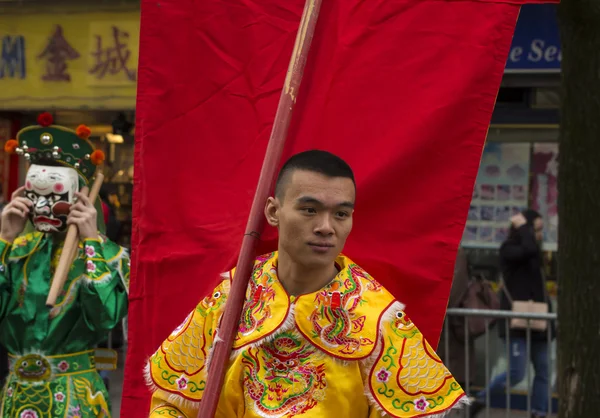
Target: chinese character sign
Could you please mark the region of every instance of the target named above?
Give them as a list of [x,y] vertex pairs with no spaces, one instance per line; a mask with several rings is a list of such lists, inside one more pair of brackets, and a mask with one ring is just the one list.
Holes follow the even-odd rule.
[[131,109],[135,107],[140,18],[139,11],[110,12],[52,13],[0,14],[0,110],[16,111],[21,110],[33,111],[46,110],[48,104],[64,109],[101,108],[110,110]]
[[46,72],[42,76],[42,80],[47,81],[60,81],[71,82],[71,76],[67,71],[67,60],[74,60],[80,57],[79,52],[72,47],[64,36],[62,25],[57,25],[43,51],[39,54],[37,58],[46,62]]
[[100,23],[92,23],[90,27],[90,44],[88,62],[88,85],[119,85],[136,83],[137,61],[137,47],[139,40],[139,24],[130,22],[104,22]]

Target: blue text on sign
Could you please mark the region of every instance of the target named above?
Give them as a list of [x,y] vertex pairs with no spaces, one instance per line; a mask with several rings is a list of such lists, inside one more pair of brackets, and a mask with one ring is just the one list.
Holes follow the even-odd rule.
[[26,76],[25,41],[24,37],[21,35],[14,36],[6,35],[1,38],[0,49],[0,79],[9,78],[17,78],[24,79]]

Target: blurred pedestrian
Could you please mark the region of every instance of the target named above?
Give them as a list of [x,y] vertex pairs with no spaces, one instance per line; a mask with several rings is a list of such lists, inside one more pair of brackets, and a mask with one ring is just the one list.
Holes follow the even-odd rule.
[[[511,310],[514,301],[531,301],[547,305],[547,312],[551,312],[543,270],[543,260],[541,248],[543,237],[543,220],[540,214],[533,210],[528,210],[511,218],[511,228],[507,239],[500,248],[500,260],[504,283],[504,290],[501,301],[502,309]],[[527,358],[527,330],[511,324],[510,331],[507,337],[505,324],[501,323],[499,327],[499,334],[510,346],[510,370],[499,375],[490,382],[487,388],[477,394],[470,409],[471,417],[475,417],[485,406],[486,393],[502,392],[507,390],[507,376],[509,376],[511,387],[520,383],[525,377],[530,361],[534,364],[535,376],[532,389],[532,418],[544,418],[548,412],[549,373],[548,368],[548,338],[546,330],[531,330],[530,359]]]

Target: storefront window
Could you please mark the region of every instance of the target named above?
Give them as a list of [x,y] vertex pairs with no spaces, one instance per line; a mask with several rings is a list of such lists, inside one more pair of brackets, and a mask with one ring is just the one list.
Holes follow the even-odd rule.
[[557,206],[558,188],[558,125],[526,125],[492,125],[484,150],[461,245],[467,250],[474,272],[483,274],[496,285],[500,271],[498,249],[507,236],[510,226],[510,217],[527,208],[534,209],[541,214],[545,222],[545,229],[543,247],[545,262],[545,272],[548,279],[548,288],[551,298],[556,295],[556,281],[557,276],[556,253],[558,249],[558,215]]
[[557,126],[546,126],[540,127],[515,125],[506,127],[500,126],[492,127],[482,157],[479,171],[473,194],[462,244],[467,248],[497,249],[506,238],[510,224],[510,217],[527,208],[535,209],[544,217],[546,228],[544,240],[544,250],[557,251],[558,225],[557,200],[558,156]]

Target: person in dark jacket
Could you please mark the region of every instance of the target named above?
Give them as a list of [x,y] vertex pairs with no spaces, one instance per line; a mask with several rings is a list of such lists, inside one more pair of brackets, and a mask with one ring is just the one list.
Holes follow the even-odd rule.
[[[549,303],[542,269],[543,265],[541,246],[543,235],[543,219],[535,210],[527,210],[521,214],[514,216],[511,220],[512,225],[508,239],[500,247],[500,260],[506,291],[502,294],[501,305],[504,310],[511,310],[511,301],[530,301]],[[531,396],[533,417],[546,417],[548,410],[548,387],[549,383],[547,331],[531,331],[531,344],[530,359],[527,360],[527,339],[525,330],[511,329],[507,340],[505,322],[499,321],[499,334],[510,346],[510,385],[515,386],[525,378],[529,360],[533,363],[535,374]],[[471,417],[475,417],[485,406],[486,392],[501,392],[506,390],[507,371],[494,378],[485,389],[477,394],[471,409]]]

